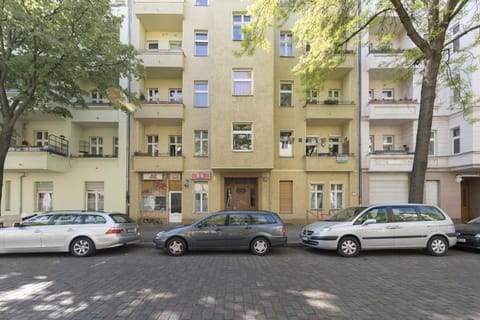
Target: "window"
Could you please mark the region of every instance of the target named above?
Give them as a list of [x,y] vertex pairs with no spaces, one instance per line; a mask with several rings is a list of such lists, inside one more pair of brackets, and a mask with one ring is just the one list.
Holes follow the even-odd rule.
[[243,28],[251,21],[251,17],[249,15],[239,14],[234,14],[233,17],[233,40],[238,41],[243,40],[244,38]]
[[309,136],[311,137],[306,137],[306,156],[317,156],[318,154],[318,148],[319,138],[317,137],[313,137]]
[[431,133],[428,150],[428,155],[432,156],[436,154],[436,131],[434,130],[435,131],[431,131]]
[[384,89],[382,90],[382,94],[381,98],[387,100],[392,100],[394,98],[393,89]]
[[3,190],[4,196],[4,210],[7,211],[11,210],[11,182],[10,180],[6,180],[4,184],[4,192]]
[[343,185],[341,184],[332,184],[331,187],[331,208],[334,209],[339,209],[343,208]]
[[194,86],[194,106],[197,107],[208,107],[209,103],[209,91],[208,82],[206,81],[195,81]]
[[368,148],[369,153],[373,153],[375,151],[374,146],[374,135],[370,135],[369,137],[369,141]]
[[103,94],[96,90],[91,93],[91,102],[94,104],[99,104],[103,103]]
[[170,40],[169,43],[169,50],[172,51],[182,51],[182,41],[176,40]]
[[159,93],[158,88],[148,88],[147,91],[147,101],[150,102],[158,102],[159,100]]
[[53,223],[54,225],[58,225],[77,224],[82,224],[83,216],[76,214],[60,214],[55,216],[54,215]]
[[271,224],[276,223],[276,219],[273,216],[269,215],[257,214],[253,214],[249,217],[251,217],[251,223],[255,225],[267,224]]
[[202,225],[206,227],[219,226],[223,226],[227,223],[226,222],[227,215],[223,214],[219,214],[221,215],[215,215],[208,218],[202,221]]
[[250,218],[247,214],[235,213],[234,213],[229,215],[229,225],[236,226],[242,226],[249,225],[250,223]]
[[318,91],[316,90],[308,90],[307,93],[307,102],[313,104],[318,104]]
[[158,144],[159,140],[158,135],[147,135],[147,153],[152,156],[154,156],[158,155]]
[[198,6],[208,6],[208,0],[196,0],[196,3],[194,3]]
[[293,55],[293,37],[291,32],[280,32],[280,56],[287,57],[292,57]]
[[166,181],[162,180],[163,176],[159,178],[161,180],[143,180],[142,185],[142,199],[143,197],[142,210],[145,211],[166,211],[166,205],[167,185]]
[[206,31],[196,31],[195,34],[195,56],[208,56],[208,32]]
[[253,151],[253,131],[251,123],[232,123],[232,147],[233,151]]
[[340,141],[342,139],[338,136],[329,136],[328,141],[329,153],[332,155],[338,155],[340,152],[341,154],[340,145]]
[[170,156],[173,157],[177,157],[182,155],[182,137],[180,136],[170,136],[169,139],[169,146]]
[[435,207],[429,206],[421,206],[419,207],[420,213],[420,217],[421,215],[422,220],[430,221],[441,220],[445,220],[445,216]]
[[360,225],[364,223],[367,219],[373,219],[378,223],[387,223],[388,221],[388,217],[386,208],[382,207],[378,207],[380,208],[375,208],[370,210],[357,219],[357,220],[354,225]]
[[41,216],[37,216],[30,218],[22,223],[22,224],[24,227],[35,226],[39,226],[48,225],[52,216],[53,215],[39,215]]
[[[458,38],[454,40],[452,44],[453,46],[453,51],[455,52],[459,51],[460,47],[460,38]],[[458,34],[460,30],[460,28],[459,24],[457,24],[453,26],[452,33],[452,37],[455,38]]]
[[335,100],[339,100],[340,96],[340,90],[338,89],[329,89],[328,92],[328,98],[331,99]]
[[253,95],[253,71],[250,69],[243,70],[233,70],[233,96],[240,96]]
[[118,144],[118,137],[114,136],[113,139],[113,143],[112,150],[113,156],[118,157],[118,153],[119,149]]
[[85,182],[86,196],[86,210],[97,211],[104,211],[104,182]]
[[407,206],[403,207],[392,207],[392,218],[394,222],[403,222],[414,221],[418,221],[421,219],[420,218],[417,214],[415,207],[410,206]]
[[150,51],[158,51],[159,49],[159,44],[158,40],[150,40],[152,41],[147,41],[147,49]]
[[195,130],[194,133],[194,156],[201,157],[207,157],[208,155],[208,131],[206,130]]
[[49,182],[35,182],[36,196],[36,206],[35,211],[39,211],[44,212],[53,210],[53,182],[47,181]]
[[291,82],[280,82],[280,106],[283,107],[289,107],[293,106],[293,83]]
[[452,129],[452,153],[455,154],[459,154],[461,150],[460,145],[460,128],[458,127]]
[[394,142],[394,136],[390,135],[387,135],[383,136],[383,150],[386,151],[390,151],[394,150],[393,146]]
[[311,206],[310,204],[311,209],[317,210],[319,209],[323,209],[324,205],[323,204],[323,184],[311,184],[310,188],[311,196]]
[[90,153],[91,155],[95,155],[102,156],[103,154],[103,137],[96,136],[94,137],[90,137]]
[[194,184],[195,198],[195,212],[198,213],[207,213],[208,211],[208,183],[206,182],[198,182]]
[[169,101],[174,102],[182,102],[183,98],[182,89],[169,89]]
[[87,224],[104,224],[107,222],[105,218],[101,216],[97,215],[86,215],[84,219],[84,223]]
[[293,155],[293,132],[291,131],[280,131],[280,143],[279,156],[282,157],[292,157]]
[[35,134],[35,139],[34,143],[36,147],[48,146],[48,135],[49,137],[48,131],[35,131],[34,136]]

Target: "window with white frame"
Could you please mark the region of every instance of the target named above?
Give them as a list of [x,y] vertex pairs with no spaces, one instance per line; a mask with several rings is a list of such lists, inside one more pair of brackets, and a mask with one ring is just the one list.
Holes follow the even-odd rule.
[[147,50],[152,51],[158,51],[159,49],[159,44],[158,40],[151,40],[147,41]]
[[208,211],[208,183],[206,182],[196,182],[194,186],[195,198],[195,213],[207,213]]
[[195,56],[208,56],[208,31],[195,31]]
[[344,199],[343,194],[343,184],[331,184],[331,209],[342,209],[344,205],[343,203]]
[[253,95],[253,69],[233,69],[233,96],[244,96]]
[[307,93],[307,102],[313,104],[318,104],[319,99],[318,98],[318,90],[308,90]]
[[35,211],[45,212],[53,210],[53,182],[49,181],[42,181],[40,182],[35,182],[36,198],[36,206]]
[[369,153],[373,153],[375,149],[374,148],[374,135],[370,135],[369,137],[369,141],[368,148]]
[[459,154],[461,151],[460,142],[461,144],[460,127],[456,127],[451,130],[452,134],[452,154]]
[[209,90],[208,81],[195,81],[194,86],[194,106],[197,107],[208,107],[209,103]]
[[324,191],[323,189],[324,185],[322,184],[311,184],[310,186],[311,200],[310,208],[314,210],[320,210],[324,208]]
[[429,142],[428,155],[432,156],[435,155],[436,155],[436,137],[437,133],[436,130],[432,130],[434,131],[431,131],[430,141]]
[[175,88],[173,89],[169,89],[169,101],[172,102],[182,102],[183,100],[183,96],[182,89]]
[[232,123],[232,151],[253,151],[253,127],[252,123]]
[[248,15],[243,14],[239,13],[234,13],[233,16],[233,40],[238,41],[243,40],[245,36],[243,30],[244,27],[251,21],[251,17]]
[[158,155],[158,147],[159,139],[158,135],[147,135],[147,152],[149,155],[154,156]]
[[94,137],[90,137],[90,155],[99,155],[99,156],[103,155],[103,137],[99,136],[92,136]]
[[[454,40],[452,44],[453,48],[453,52],[455,52],[459,51],[460,47],[460,38],[458,38]],[[460,26],[459,24],[455,24],[452,29],[452,37],[454,37],[455,38],[458,34],[460,30]]]
[[289,107],[293,106],[293,82],[289,82],[284,81],[280,82],[280,106],[283,107]]
[[329,99],[338,100],[340,99],[340,90],[338,89],[329,89],[328,92],[328,97]]
[[47,146],[48,144],[48,138],[49,136],[48,131],[44,130],[37,130],[39,131],[35,131],[34,134],[35,138],[34,145],[38,147]]
[[152,102],[158,102],[159,100],[159,92],[158,88],[148,88],[147,91],[147,101]]
[[392,100],[394,97],[394,93],[393,89],[383,89],[381,94],[381,98],[385,100]]
[[95,211],[104,211],[104,182],[85,182],[86,202],[86,210]]
[[169,43],[169,51],[174,51],[179,52],[177,51],[182,51],[182,41],[178,40],[170,40]]
[[287,57],[292,57],[293,55],[293,36],[291,32],[280,32],[280,42],[279,40],[280,46],[280,56]]
[[318,151],[319,137],[313,136],[308,136],[307,138],[306,136],[306,141],[305,146],[306,144],[306,156],[316,156],[318,155]]
[[293,155],[293,131],[288,130],[290,131],[280,131],[280,141],[279,156],[282,157],[292,157]]
[[119,141],[117,136],[114,136],[113,138],[112,149],[113,155],[116,157],[118,157],[119,148],[118,144],[118,140]]
[[169,149],[170,155],[171,157],[175,157],[182,156],[182,137],[180,136],[170,136],[169,139]]
[[206,130],[195,130],[194,133],[194,156],[199,157],[207,157],[208,155],[208,131]]
[[394,136],[392,135],[384,135],[383,138],[383,150],[386,151],[390,151],[394,150]]
[[197,5],[195,6],[208,6],[208,0],[196,0],[195,4]]
[[331,155],[337,155],[341,153],[341,146],[340,141],[341,143],[341,137],[337,136],[329,136],[328,140],[328,144],[329,152]]
[[103,94],[96,90],[93,90],[91,94],[91,103],[94,104],[100,104],[104,102],[103,95]]

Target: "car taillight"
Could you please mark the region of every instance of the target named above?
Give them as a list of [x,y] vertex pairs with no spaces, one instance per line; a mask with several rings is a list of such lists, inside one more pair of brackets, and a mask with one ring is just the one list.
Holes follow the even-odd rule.
[[282,236],[286,236],[286,226],[282,226]]
[[123,229],[119,228],[112,228],[108,230],[107,230],[106,234],[119,234],[123,232]]

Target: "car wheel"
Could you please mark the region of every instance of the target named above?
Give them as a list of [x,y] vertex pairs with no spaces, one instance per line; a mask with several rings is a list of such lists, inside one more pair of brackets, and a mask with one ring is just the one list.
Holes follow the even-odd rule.
[[358,241],[358,240],[353,237],[344,237],[339,242],[337,247],[337,251],[341,256],[346,257],[355,257],[360,251],[360,245]]
[[168,254],[172,256],[179,256],[183,255],[186,251],[186,244],[184,240],[180,238],[172,238],[167,242],[167,246],[166,246]]
[[251,243],[250,250],[252,254],[257,255],[265,255],[269,253],[270,249],[270,245],[269,241],[266,238],[260,237],[254,239]]
[[443,256],[447,254],[448,248],[448,244],[447,240],[443,237],[439,236],[433,236],[429,241],[427,245],[427,249],[430,254],[434,256]]
[[94,253],[96,249],[94,244],[93,241],[88,238],[84,237],[80,237],[73,240],[70,246],[70,251],[73,256],[80,257],[86,257],[91,255],[94,254]]

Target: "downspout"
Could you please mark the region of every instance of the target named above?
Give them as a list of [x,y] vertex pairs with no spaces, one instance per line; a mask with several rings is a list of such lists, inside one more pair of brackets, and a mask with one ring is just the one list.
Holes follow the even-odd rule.
[[[126,143],[126,189],[127,187],[126,194],[126,213],[129,217],[130,215],[130,167],[131,163],[130,158],[130,119],[131,115],[129,111],[127,114],[127,119],[126,130],[127,132]],[[131,44],[131,32],[132,10],[132,0],[128,0],[127,15],[128,16],[127,20],[128,44]],[[127,89],[130,94],[131,91],[131,81],[129,78],[127,84]]]
[[[358,203],[362,205],[362,141],[361,128],[362,106],[362,58],[361,54],[362,52],[361,37],[361,33],[359,33],[359,40],[357,46],[357,67],[358,89],[357,103],[358,107],[358,124],[357,128],[358,132],[358,191]],[[361,0],[358,0],[357,17],[361,15]]]

